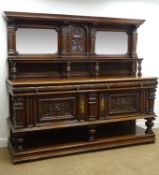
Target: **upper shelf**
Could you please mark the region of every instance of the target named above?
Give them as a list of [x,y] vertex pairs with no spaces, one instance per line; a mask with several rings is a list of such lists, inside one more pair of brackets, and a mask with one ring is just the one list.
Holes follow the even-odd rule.
[[129,58],[122,56],[124,57],[114,57],[116,56],[111,57],[107,57],[104,55],[98,56],[100,55],[92,56],[69,56],[47,55],[38,55],[40,56],[34,55],[20,55],[11,57],[13,56],[8,57],[8,60],[11,62],[44,62],[77,62],[130,62],[141,61],[144,59],[142,58],[135,58],[127,59]]
[[35,13],[19,12],[15,12],[5,11],[4,14],[4,16],[7,21],[20,20],[28,20],[39,21],[43,22],[46,21],[55,21],[76,22],[101,24],[112,24],[129,25],[133,25],[137,27],[141,25],[146,20],[140,19],[133,19],[115,18],[103,17],[85,16],[68,15],[50,14]]

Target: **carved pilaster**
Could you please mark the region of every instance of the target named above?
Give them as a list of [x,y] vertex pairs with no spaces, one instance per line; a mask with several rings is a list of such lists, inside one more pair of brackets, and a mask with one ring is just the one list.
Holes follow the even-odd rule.
[[21,127],[25,124],[24,123],[22,116],[25,117],[23,116],[24,104],[24,99],[20,97],[14,97],[12,98],[12,102],[13,108],[12,106],[13,112],[13,117],[12,115],[13,119],[14,125],[16,128]]
[[134,30],[132,30],[127,33],[128,35],[128,53],[129,57],[136,58],[137,56],[136,47],[137,49],[137,33],[135,28]]
[[62,54],[66,54],[68,49],[68,33],[67,26],[64,26],[62,29]]
[[13,20],[12,22],[9,22],[8,27],[8,55],[11,56],[15,55],[16,53],[16,40],[15,29],[16,31]]
[[157,90],[153,89],[150,89],[149,92],[149,114],[154,114],[154,105],[155,95],[155,91]]
[[89,112],[88,119],[91,120],[95,120],[97,116],[96,104],[97,102],[97,97],[96,93],[90,93],[88,94],[88,98]]
[[137,51],[136,53],[137,43],[137,39],[138,35],[136,30],[133,30],[132,33],[132,54],[131,52],[132,57],[137,57]]
[[90,42],[91,40],[90,45],[90,53],[91,55],[95,54],[95,46],[96,32],[96,28],[95,27],[91,27],[90,34]]
[[147,118],[145,124],[147,126],[147,130],[146,128],[145,133],[150,134],[152,134],[153,133],[152,128],[154,125],[154,121],[153,123],[154,118]]

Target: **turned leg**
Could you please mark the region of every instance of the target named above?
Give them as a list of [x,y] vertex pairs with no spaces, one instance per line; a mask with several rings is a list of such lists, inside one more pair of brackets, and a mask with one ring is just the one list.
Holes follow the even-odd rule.
[[88,141],[90,141],[90,142],[95,140],[95,138],[96,128],[94,127],[89,127],[88,134]]
[[22,151],[23,149],[24,139],[22,135],[19,136],[18,134],[18,136],[16,135],[17,136],[13,135],[11,141],[12,139],[12,142],[13,146],[16,151]]
[[145,124],[147,127],[145,131],[145,133],[150,134],[152,134],[153,133],[152,128],[154,125],[154,121],[153,123],[154,118],[147,118]]

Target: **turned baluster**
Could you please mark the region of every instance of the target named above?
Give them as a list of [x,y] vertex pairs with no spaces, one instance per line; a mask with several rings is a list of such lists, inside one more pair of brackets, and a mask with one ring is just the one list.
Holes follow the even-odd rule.
[[138,77],[141,77],[142,75],[141,71],[142,69],[141,64],[142,60],[138,60],[138,75],[137,73]]
[[71,67],[71,63],[69,62],[67,62],[66,73],[66,77],[70,77]]
[[99,75],[99,62],[96,62],[95,69],[95,74],[97,78]]
[[96,128],[94,127],[89,127],[88,130],[89,128],[88,133],[88,141],[90,142],[95,140],[95,138]]
[[153,133],[152,128],[154,125],[154,121],[153,123],[154,118],[147,118],[145,124],[147,127],[145,131],[146,134],[152,134]]

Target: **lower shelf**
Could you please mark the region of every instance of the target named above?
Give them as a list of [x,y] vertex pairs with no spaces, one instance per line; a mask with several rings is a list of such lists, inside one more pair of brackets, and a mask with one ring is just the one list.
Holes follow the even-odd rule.
[[86,141],[74,142],[62,144],[45,146],[30,148],[23,150],[24,151],[15,152],[11,143],[10,141],[8,145],[8,146],[13,162],[13,163],[17,163],[29,161],[36,160],[44,158],[54,157],[68,155],[78,153],[91,151],[100,150],[108,148],[119,147],[123,146],[139,144],[150,143],[154,143],[155,141],[155,136],[153,133],[149,134],[145,134],[145,132],[142,128],[136,127],[133,133],[109,137],[100,138],[90,142]]

